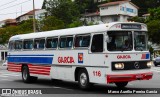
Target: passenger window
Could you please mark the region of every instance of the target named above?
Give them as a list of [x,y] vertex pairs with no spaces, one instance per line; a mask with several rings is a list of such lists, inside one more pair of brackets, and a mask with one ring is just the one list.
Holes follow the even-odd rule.
[[24,43],[23,48],[26,49],[32,49],[33,47],[33,40],[24,40]]
[[22,49],[22,41],[18,40],[19,41],[15,41],[15,49],[18,50]]
[[94,35],[92,41],[91,52],[103,52],[103,34],[96,34],[98,35]]
[[9,49],[10,50],[14,50],[14,41],[10,41],[9,44],[8,50]]
[[47,38],[46,43],[46,48],[57,48],[58,40],[58,38],[53,38],[49,37],[51,38]]
[[90,35],[77,35],[75,39],[75,47],[89,47],[90,41]]
[[73,44],[73,37],[61,37],[60,40],[60,48],[71,48]]
[[45,39],[35,39],[34,42],[34,49],[44,49],[45,45]]

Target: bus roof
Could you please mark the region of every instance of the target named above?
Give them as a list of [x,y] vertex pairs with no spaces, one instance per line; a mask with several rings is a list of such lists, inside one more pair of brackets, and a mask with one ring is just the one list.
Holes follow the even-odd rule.
[[109,30],[134,30],[132,29],[125,29],[117,28],[116,29],[117,25],[124,24],[136,24],[143,25],[144,29],[141,30],[146,31],[147,31],[147,29],[146,25],[142,23],[132,22],[111,22],[113,23],[104,24],[96,25],[88,26],[84,26],[73,28],[64,29],[56,30],[48,31],[44,32],[40,32],[25,34],[16,35],[11,37],[9,41],[16,40],[28,39],[37,38],[49,37],[60,36],[72,35],[81,34],[93,33],[98,32],[105,32]]

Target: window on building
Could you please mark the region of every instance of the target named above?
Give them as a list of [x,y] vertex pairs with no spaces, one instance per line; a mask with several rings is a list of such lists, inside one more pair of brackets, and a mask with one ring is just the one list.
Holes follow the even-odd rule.
[[19,50],[22,49],[22,40],[19,40],[15,41],[15,50]]
[[33,40],[31,39],[27,39],[29,40],[24,40],[23,48],[26,49],[32,49],[33,47]]
[[89,47],[90,41],[90,35],[77,35],[75,38],[75,47]]
[[61,37],[60,40],[60,48],[71,48],[73,44],[73,37],[71,36],[67,36],[69,37]]
[[96,34],[98,35],[94,35],[92,41],[91,52],[103,52],[103,34]]
[[57,48],[58,40],[58,38],[50,37],[46,39],[46,48],[52,49],[53,48]]
[[32,17],[34,16],[29,16],[30,19],[34,18]]
[[44,49],[45,47],[45,39],[43,38],[37,38],[39,39],[34,39],[34,49]]

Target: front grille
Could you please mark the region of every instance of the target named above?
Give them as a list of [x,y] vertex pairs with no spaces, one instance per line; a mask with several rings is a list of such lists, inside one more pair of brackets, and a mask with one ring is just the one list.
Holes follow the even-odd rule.
[[[113,71],[118,70],[133,70],[144,69],[151,68],[147,66],[147,62],[149,61],[133,61],[125,62],[127,61],[123,62],[124,61],[120,62],[112,62],[112,70],[115,70]],[[116,69],[115,66],[116,63],[124,63],[124,69]]]

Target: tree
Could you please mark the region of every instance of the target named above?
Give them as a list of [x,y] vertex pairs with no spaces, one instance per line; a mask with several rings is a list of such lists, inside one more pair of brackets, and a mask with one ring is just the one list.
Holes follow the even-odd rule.
[[42,25],[41,31],[42,29],[42,31],[46,31],[53,30],[60,29],[64,28],[64,22],[61,20],[60,20],[53,16],[50,16],[45,19],[41,21]]
[[70,0],[50,0],[50,2],[49,0],[47,4],[50,5],[46,7],[48,8],[45,8],[49,11],[49,15],[56,17],[58,19],[63,21],[66,27],[67,27],[67,25],[75,21],[80,18],[80,14],[78,10],[78,8],[76,4]]
[[127,20],[130,21],[131,21],[143,23],[145,22],[145,19],[141,17],[135,16],[137,17],[132,17]]
[[146,22],[147,26],[148,26],[148,30],[149,40],[153,42],[154,43],[160,44],[160,39],[159,41],[160,33],[160,25],[159,27],[160,23],[160,7],[156,8],[150,9],[149,10],[150,15]]

